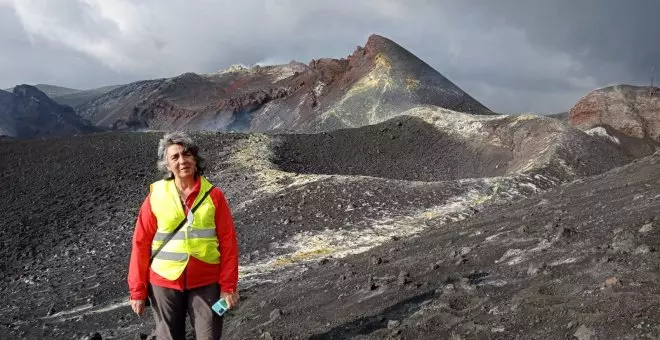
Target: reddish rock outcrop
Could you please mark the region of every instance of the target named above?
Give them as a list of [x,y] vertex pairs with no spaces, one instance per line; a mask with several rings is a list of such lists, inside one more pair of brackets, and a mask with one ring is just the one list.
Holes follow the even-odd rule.
[[570,124],[581,129],[585,130],[600,126],[609,126],[628,136],[642,139],[647,138],[660,142],[660,88],[643,86],[616,85],[595,90],[583,97],[569,112],[569,120]]

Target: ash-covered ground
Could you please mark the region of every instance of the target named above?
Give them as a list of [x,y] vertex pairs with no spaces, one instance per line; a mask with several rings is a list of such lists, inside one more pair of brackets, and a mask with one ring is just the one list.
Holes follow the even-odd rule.
[[358,256],[319,261],[308,271],[286,282],[264,286],[248,298],[230,321],[229,338],[318,339],[385,339],[657,339],[660,335],[660,290],[658,285],[660,264],[656,253],[660,239],[658,231],[660,156],[654,156],[595,177],[575,182],[515,203],[491,206],[462,221],[446,224],[439,222],[412,238],[397,238]]
[[[196,133],[208,162],[207,176],[225,192],[235,217],[241,255],[240,282],[242,305],[226,317],[225,338],[485,338],[571,338],[574,334],[604,338],[658,337],[655,276],[657,271],[655,215],[658,155],[621,167],[633,160],[625,148],[602,136],[591,136],[548,119],[435,114],[399,118],[373,126],[314,135],[285,135]],[[149,334],[153,325],[150,315],[138,319],[128,308],[126,274],[135,217],[150,183],[158,179],[155,167],[157,142],[163,133],[109,133],[34,141],[0,140],[0,195],[5,206],[0,213],[1,267],[0,338],[56,339],[99,338],[131,339]]]

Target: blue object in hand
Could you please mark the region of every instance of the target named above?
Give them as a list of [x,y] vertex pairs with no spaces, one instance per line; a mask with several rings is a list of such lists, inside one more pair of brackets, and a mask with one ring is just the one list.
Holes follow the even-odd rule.
[[229,308],[227,301],[223,298],[221,298],[212,306],[212,310],[218,314],[218,315],[222,316]]

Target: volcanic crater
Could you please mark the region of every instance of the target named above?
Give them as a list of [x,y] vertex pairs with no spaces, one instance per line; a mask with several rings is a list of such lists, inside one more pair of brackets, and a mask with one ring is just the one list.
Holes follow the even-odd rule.
[[[292,338],[301,337],[340,338],[352,337],[381,338],[387,334],[423,336],[425,328],[445,333],[513,336],[517,330],[538,330],[536,324],[505,324],[503,332],[485,332],[502,326],[476,312],[492,296],[510,296],[515,289],[480,288],[480,282],[511,281],[514,276],[499,262],[548,244],[563,252],[565,235],[582,235],[580,224],[548,224],[550,217],[532,217],[523,226],[524,215],[536,216],[535,209],[568,221],[564,213],[578,197],[589,197],[593,205],[599,180],[616,189],[611,183],[618,174],[596,176],[590,189],[550,191],[554,201],[524,201],[583,176],[597,175],[630,162],[632,158],[610,139],[586,134],[547,117],[477,116],[424,106],[381,124],[318,134],[286,134],[193,132],[206,158],[208,178],[226,193],[236,223],[240,250],[240,284],[244,305],[229,314],[225,333],[228,338]],[[0,196],[9,197],[0,216],[7,227],[0,229],[2,265],[1,291],[6,295],[0,305],[0,335],[10,338],[82,338],[87,337],[120,338],[147,337],[153,326],[151,318],[135,318],[127,304],[126,274],[132,231],[139,205],[147,193],[148,184],[159,178],[155,168],[157,142],[163,132],[113,132],[42,140],[0,140],[1,178]],[[434,320],[447,320],[411,330],[418,321],[415,310]],[[494,218],[509,235],[497,244],[484,239],[498,240],[498,224],[488,224]],[[510,231],[526,227],[535,237]],[[447,313],[444,303],[459,314]],[[547,266],[563,259],[548,259]],[[438,299],[439,289],[448,290]]]

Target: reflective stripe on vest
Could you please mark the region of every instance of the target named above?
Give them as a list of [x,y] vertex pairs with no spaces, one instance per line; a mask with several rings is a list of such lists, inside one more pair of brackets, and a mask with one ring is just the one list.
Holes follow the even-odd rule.
[[158,258],[164,260],[172,261],[176,261],[180,262],[189,260],[188,259],[188,254],[182,253],[177,253],[160,251],[158,255]]
[[[194,213],[192,223],[186,222],[172,239],[168,241],[158,254],[154,258],[151,267],[157,274],[169,280],[175,280],[180,277],[187,265],[190,255],[208,264],[218,264],[220,256],[215,226],[215,207],[210,196],[207,196]],[[152,184],[150,198],[151,207],[158,224],[157,231],[152,242],[152,253],[162,244],[165,239],[177,226],[180,222],[186,218],[178,193],[173,180],[162,180]],[[213,186],[202,176],[200,190],[192,206],[197,205],[206,192]]]
[[[215,229],[195,229],[191,230],[188,234],[188,238],[216,238],[216,233]],[[154,237],[153,241],[163,241],[167,238],[170,233],[157,232]],[[171,240],[183,240],[185,237],[185,230],[179,230],[172,238]]]

